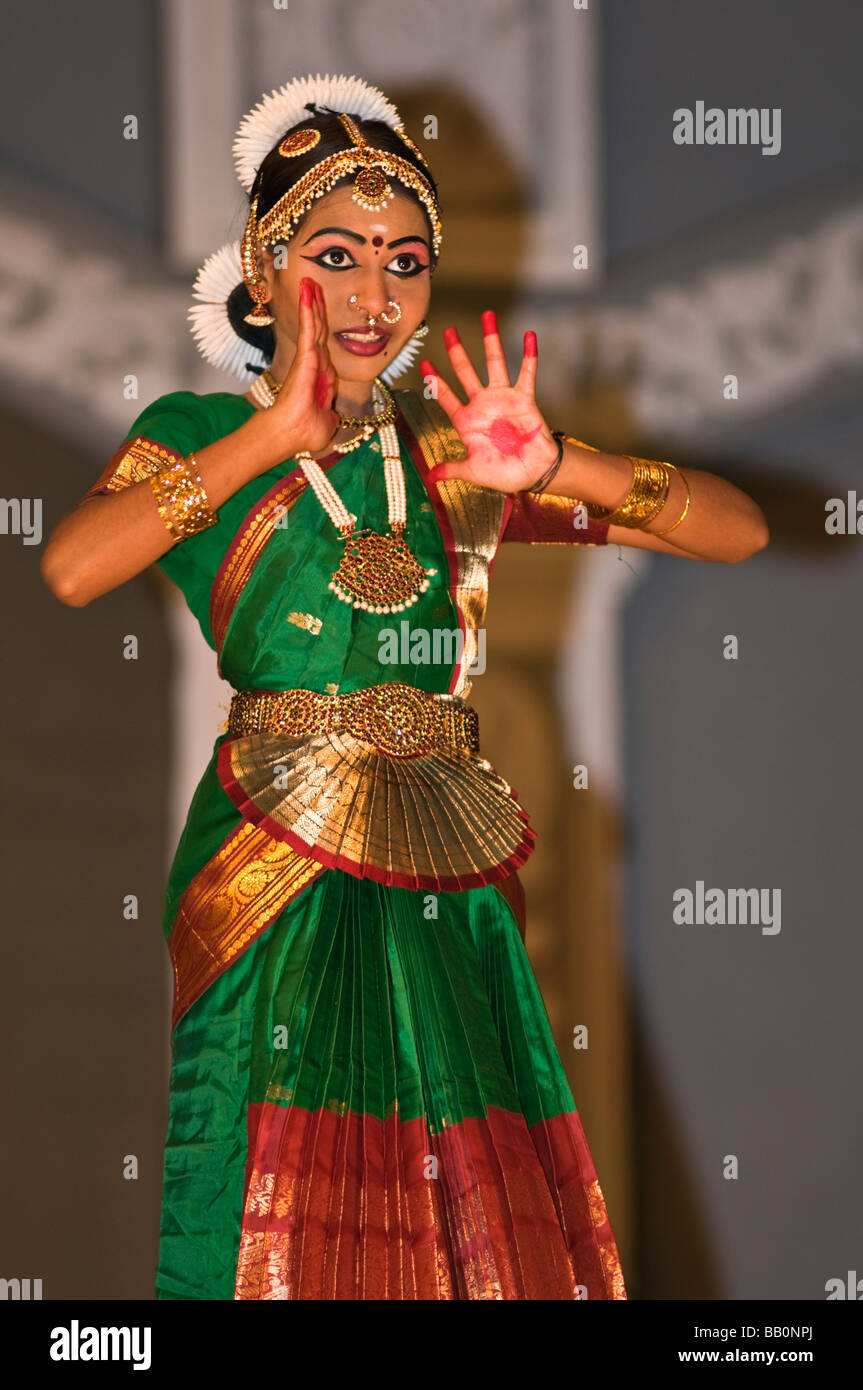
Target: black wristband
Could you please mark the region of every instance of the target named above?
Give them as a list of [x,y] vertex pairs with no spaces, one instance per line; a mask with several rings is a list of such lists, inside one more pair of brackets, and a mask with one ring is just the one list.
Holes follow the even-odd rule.
[[546,471],[528,491],[538,494],[543,492],[556,475],[562,463],[564,434],[560,431],[552,430],[552,436],[557,440],[558,448],[557,457]]

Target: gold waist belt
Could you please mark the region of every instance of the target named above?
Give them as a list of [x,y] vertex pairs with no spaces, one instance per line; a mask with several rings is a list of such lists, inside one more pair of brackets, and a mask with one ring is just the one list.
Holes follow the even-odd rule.
[[328,695],[304,689],[281,691],[237,691],[232,698],[227,733],[232,737],[268,732],[299,736],[347,732],[392,756],[416,756],[446,747],[479,752],[479,724],[477,712],[457,697],[446,694],[431,694],[399,682],[391,682],[340,695]]

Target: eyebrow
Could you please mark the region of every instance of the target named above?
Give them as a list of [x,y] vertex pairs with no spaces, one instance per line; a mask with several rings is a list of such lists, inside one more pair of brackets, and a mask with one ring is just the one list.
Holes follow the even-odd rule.
[[[300,244],[305,245],[318,236],[335,233],[344,235],[365,246],[367,239],[361,235],[349,229],[337,227],[326,227],[318,230]],[[401,237],[387,243],[389,248],[408,242],[421,242],[428,250],[428,243],[425,237],[418,235]]]

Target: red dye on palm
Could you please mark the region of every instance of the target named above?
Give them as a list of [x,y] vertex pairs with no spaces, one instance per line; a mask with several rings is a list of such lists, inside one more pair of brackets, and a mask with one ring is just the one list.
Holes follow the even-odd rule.
[[515,455],[521,460],[523,447],[534,438],[541,428],[540,424],[528,432],[504,417],[497,417],[492,423],[486,434],[492,444],[502,455]]

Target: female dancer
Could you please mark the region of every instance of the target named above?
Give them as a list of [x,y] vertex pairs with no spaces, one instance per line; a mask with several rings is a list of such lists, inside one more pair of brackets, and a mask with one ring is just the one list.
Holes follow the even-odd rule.
[[[81,607],[156,562],[181,588],[234,693],[229,720],[194,796],[169,877],[164,925],[175,974],[172,1068],[156,1296],[165,1299],[625,1299],[624,1281],[602,1193],[522,939],[523,905],[517,874],[535,838],[512,789],[479,754],[477,716],[466,703],[491,566],[500,541],[637,545],[702,559],[738,561],[767,543],[763,515],[749,497],[714,475],[605,454],[549,429],[535,402],[536,335],[526,333],[521,371],[511,385],[493,312],[484,315],[488,384],[483,384],[452,328],[445,339],[466,403],[423,361],[426,392],[387,389],[416,356],[442,236],[435,181],[392,104],[357,78],[305,78],[289,83],[246,116],[234,144],[239,175],[251,199],[244,240],[213,255],[199,274],[193,326],[204,356],[253,383],[247,392],[167,393],[143,410],[97,483],[54,531],[42,562],[45,581],[61,601]],[[390,639],[406,623],[411,648]]]

